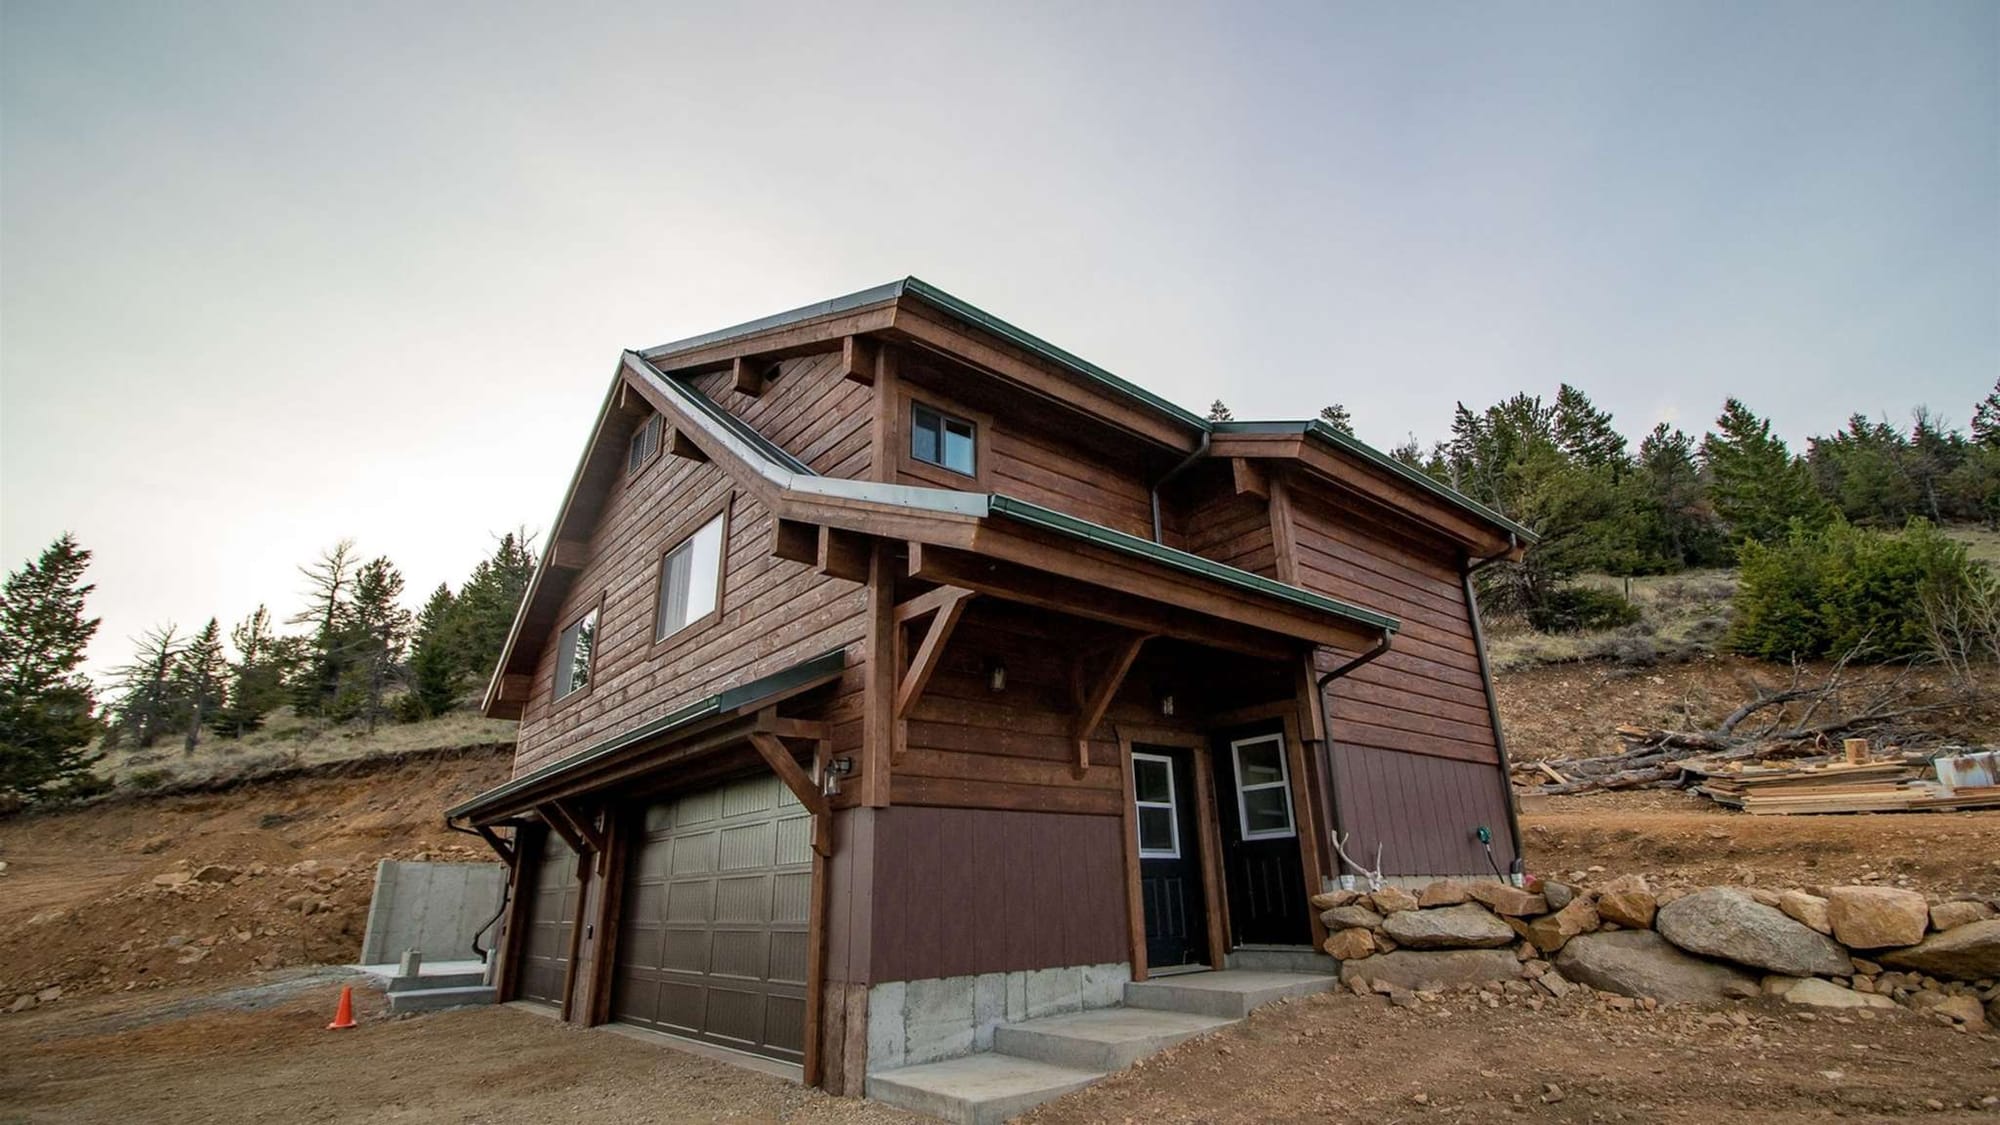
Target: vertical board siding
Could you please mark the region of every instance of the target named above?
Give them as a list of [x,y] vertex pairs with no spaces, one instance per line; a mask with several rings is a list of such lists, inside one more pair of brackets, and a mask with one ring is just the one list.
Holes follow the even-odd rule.
[[[1514,856],[1508,830],[1506,779],[1499,765],[1471,623],[1451,547],[1403,534],[1366,512],[1344,505],[1308,483],[1294,489],[1294,506],[1301,585],[1396,616],[1403,624],[1390,652],[1327,688],[1335,798],[1349,855],[1370,864],[1380,845],[1385,873],[1410,875],[1491,873],[1488,859],[1474,832],[1482,824],[1494,834],[1494,858],[1503,871]],[[1320,672],[1330,671],[1350,655],[1323,651],[1316,662]]]
[[[637,475],[615,486],[589,539],[588,559],[571,585],[540,658],[519,730],[515,776],[573,753],[681,705],[860,639],[865,600],[858,584],[819,576],[811,567],[771,556],[773,521],[764,507],[713,465],[663,454]],[[726,503],[727,522],[719,615],[658,645],[653,640],[659,560],[663,553]],[[552,699],[558,631],[602,595],[604,601],[589,686],[584,694],[557,702]]]
[[871,981],[913,980],[1124,961],[1128,956],[1119,818],[986,809],[894,807],[877,813],[877,882],[873,903]]

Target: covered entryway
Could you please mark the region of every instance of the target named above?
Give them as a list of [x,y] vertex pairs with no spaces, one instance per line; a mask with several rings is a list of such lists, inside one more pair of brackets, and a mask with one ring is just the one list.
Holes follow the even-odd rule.
[[1312,942],[1312,928],[1300,843],[1300,818],[1285,733],[1274,724],[1270,728],[1232,731],[1217,736],[1213,747],[1230,924],[1237,945],[1309,946]]
[[634,817],[611,1002],[613,1019],[790,1062],[803,1060],[812,857],[810,814],[777,777],[765,773],[653,805]]
[[521,967],[516,997],[561,1005],[572,946],[572,932],[580,886],[577,854],[554,832],[544,832],[526,903],[528,927],[522,947]]

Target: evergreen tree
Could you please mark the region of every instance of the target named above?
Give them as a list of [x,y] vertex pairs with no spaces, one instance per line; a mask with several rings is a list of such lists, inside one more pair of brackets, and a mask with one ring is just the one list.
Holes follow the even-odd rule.
[[179,697],[187,713],[183,753],[191,755],[197,746],[201,729],[221,708],[227,668],[218,622],[212,616],[181,651],[174,673]]
[[289,620],[293,623],[313,626],[311,659],[295,684],[294,701],[301,714],[324,714],[335,697],[346,669],[348,651],[349,601],[354,581],[355,560],[353,540],[343,538],[313,563],[299,569],[307,581],[307,608]]
[[98,731],[92,684],[78,671],[100,619],[84,617],[85,600],[95,587],[82,581],[91,556],[66,532],[32,561],[10,574],[0,592],[0,792],[27,800],[46,793],[50,787],[82,775],[96,758],[86,750]]
[[1554,412],[1553,425],[1556,444],[1570,459],[1587,468],[1617,472],[1626,466],[1628,459],[1626,439],[1613,427],[1611,414],[1597,409],[1582,391],[1566,383],[1560,386]]
[[1218,398],[1211,405],[1208,415],[1208,420],[1212,422],[1227,422],[1233,420],[1233,415],[1229,408]]
[[1996,380],[1995,389],[1975,406],[1970,425],[1972,439],[1976,444],[2000,449],[2000,380]]
[[1787,535],[1792,520],[1801,520],[1808,528],[1824,525],[1828,507],[1817,491],[1806,465],[1792,456],[1784,441],[1771,433],[1770,422],[1755,415],[1743,402],[1731,397],[1717,420],[1717,430],[1704,436],[1700,456],[1710,481],[1711,503],[1734,537],[1769,543]]
[[410,691],[404,701],[404,717],[411,720],[436,717],[449,711],[454,704],[462,677],[453,658],[448,630],[457,603],[448,585],[440,582],[418,615],[413,636],[410,670]]
[[404,588],[404,579],[387,557],[379,557],[359,567],[354,577],[346,655],[353,688],[359,692],[360,712],[365,715],[370,733],[374,731],[381,717],[384,694],[397,673],[408,638],[411,621],[409,613],[399,605]]
[[211,729],[227,737],[239,737],[261,726],[265,717],[284,702],[284,681],[289,669],[284,654],[283,640],[273,633],[269,610],[260,604],[251,616],[235,626],[231,633],[231,642],[239,658],[229,666],[229,684],[224,705],[215,711],[210,721]]
[[1351,437],[1355,434],[1350,413],[1342,404],[1336,403],[1322,408],[1319,415],[1320,419],[1338,432]]
[[185,642],[178,636],[176,627],[170,623],[149,631],[138,639],[133,662],[114,670],[120,692],[117,721],[121,734],[130,736],[140,748],[150,748],[165,731],[177,729],[181,706],[173,673]]
[[493,673],[535,568],[531,539],[523,530],[502,536],[492,557],[481,561],[461,588],[446,623],[440,627],[458,672],[469,679],[484,683]]
[[1639,550],[1656,571],[1669,572],[1692,566],[1714,565],[1726,554],[1718,523],[1709,505],[1697,460],[1695,441],[1684,432],[1660,422],[1641,442],[1632,480],[1639,495],[1635,505],[1640,514]]

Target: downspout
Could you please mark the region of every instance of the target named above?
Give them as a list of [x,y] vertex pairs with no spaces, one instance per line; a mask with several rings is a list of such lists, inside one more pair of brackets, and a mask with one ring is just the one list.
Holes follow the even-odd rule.
[[1207,455],[1211,444],[1211,433],[1205,429],[1201,434],[1198,446],[1190,455],[1170,469],[1151,486],[1149,493],[1153,541],[1163,543],[1160,499],[1160,490],[1167,484]]
[[[1315,679],[1314,693],[1320,728],[1323,734],[1322,751],[1324,762],[1325,797],[1331,838],[1337,840],[1343,838],[1338,800],[1337,758],[1333,751],[1333,730],[1326,704],[1326,686],[1335,680],[1344,677],[1389,652],[1395,632],[1384,629],[1379,642],[1368,651]],[[1339,870],[1340,861],[1337,848],[1334,860],[1336,879],[1346,877]]]
[[480,838],[489,845],[507,869],[509,877],[503,880],[500,902],[493,916],[475,932],[470,947],[479,961],[485,962],[490,951],[480,947],[480,937],[497,924],[507,911],[513,888],[513,867],[516,860],[499,848],[493,839],[474,829],[461,826],[448,817],[445,822],[447,829]]
[[1512,782],[1510,761],[1494,689],[1473,578],[1475,573],[1511,555],[1519,546],[1517,536],[1511,531],[1508,535],[1509,548],[1506,552],[1475,560],[1469,558],[1461,569],[1461,583],[1467,605],[1491,727],[1499,763],[1514,856],[1509,870],[1517,880],[1525,873],[1517,802]]

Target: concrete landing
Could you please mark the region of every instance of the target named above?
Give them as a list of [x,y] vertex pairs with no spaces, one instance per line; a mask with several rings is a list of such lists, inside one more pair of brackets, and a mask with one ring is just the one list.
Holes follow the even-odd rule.
[[392,990],[387,995],[391,1014],[440,1011],[452,1008],[494,1004],[496,997],[495,988],[482,984],[470,986]]
[[[469,973],[484,976],[485,962],[475,959],[423,961],[419,968],[419,978],[427,982],[434,976],[458,976]],[[375,979],[385,987],[398,976],[400,966],[397,962],[382,963],[361,963],[350,967]]]
[[1081,1070],[1112,1071],[1122,1069],[1145,1057],[1199,1035],[1230,1025],[1232,1020],[1177,1012],[1127,1008],[1108,1008],[1043,1018],[995,1028],[994,1051]]
[[1232,969],[1216,972],[1178,976],[1126,984],[1124,1000],[1128,1007],[1179,1012],[1232,1020],[1244,1018],[1255,1008],[1281,1000],[1330,991],[1338,985],[1338,978],[1317,974]]
[[907,1110],[966,1125],[997,1125],[1046,1101],[1081,1088],[1105,1076],[1103,1072],[1064,1067],[1008,1055],[989,1053],[939,1061],[869,1075],[866,1084],[866,1096]]

